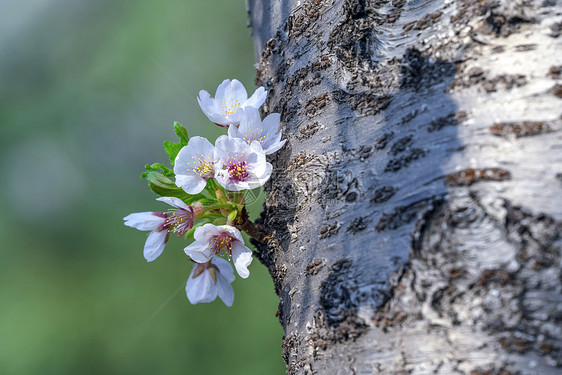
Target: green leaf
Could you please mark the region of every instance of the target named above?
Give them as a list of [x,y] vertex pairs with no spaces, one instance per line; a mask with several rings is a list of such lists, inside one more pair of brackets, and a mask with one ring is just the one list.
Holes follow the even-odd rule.
[[150,189],[157,194],[164,197],[176,197],[181,199],[188,205],[194,202],[207,199],[203,194],[196,194],[192,195],[187,193],[182,189],[177,186],[174,182],[162,174],[158,172],[154,171],[146,172],[146,178],[148,182]]
[[198,199],[200,203],[204,205],[205,206],[209,206],[213,205],[217,203],[217,200],[215,199],[204,197],[200,199]]
[[145,173],[145,177],[148,181],[149,186],[152,191],[161,196],[172,197],[177,197],[182,199],[190,196],[175,184],[174,182],[165,176],[161,173],[156,171],[149,171]]
[[199,201],[203,202],[209,199],[202,194],[196,194],[194,195],[189,195],[188,198],[183,199],[183,200],[186,204],[190,204],[194,202]]
[[195,226],[190,229],[190,230],[186,232],[185,237],[188,240],[190,240],[194,238],[194,233],[197,226]]
[[178,143],[167,141],[164,142],[164,148],[169,156],[170,160],[172,166],[174,166],[177,155],[182,148],[188,144],[189,138],[187,131],[179,122],[174,122],[174,130],[176,134],[179,138],[180,142]]
[[167,141],[165,141],[164,144],[164,148],[168,155],[169,155],[170,161],[172,166],[174,166],[177,155],[183,146],[180,144]]
[[182,124],[176,121],[175,121],[173,126],[176,134],[180,139],[180,144],[182,147],[188,144],[189,138],[186,128],[182,126]]
[[145,167],[146,171],[148,171],[141,174],[141,178],[147,178],[148,174],[147,172],[153,172],[160,170],[162,170],[162,174],[165,176],[169,177],[173,177],[174,175],[173,170],[170,169],[161,163],[155,163],[151,164],[146,164]]

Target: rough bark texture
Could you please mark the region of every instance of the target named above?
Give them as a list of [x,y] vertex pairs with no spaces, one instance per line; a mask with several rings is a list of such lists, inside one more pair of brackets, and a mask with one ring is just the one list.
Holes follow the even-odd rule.
[[562,365],[562,241],[560,236],[562,223],[562,3],[548,0],[461,1],[414,0],[248,1],[258,60],[257,84],[270,90],[265,112],[280,112],[288,144],[271,160],[277,173],[269,182],[262,221],[270,234],[259,247],[261,261],[268,267],[280,298],[279,319],[285,330],[283,348],[288,374],[558,374]]

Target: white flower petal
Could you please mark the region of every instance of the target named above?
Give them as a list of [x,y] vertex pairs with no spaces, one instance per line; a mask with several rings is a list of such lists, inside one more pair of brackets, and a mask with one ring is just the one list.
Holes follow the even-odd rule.
[[208,270],[203,271],[201,274],[194,278],[192,276],[194,272],[193,269],[186,283],[186,292],[188,300],[193,304],[202,303],[206,303],[211,302],[215,300],[218,294],[218,289],[215,284]]
[[217,101],[215,99],[211,98],[209,93],[205,90],[201,90],[198,98],[198,102],[202,110],[207,117],[213,122],[217,123],[218,120],[221,124],[225,121],[224,117],[219,114],[219,110],[217,104],[216,106]]
[[196,194],[200,193],[204,189],[206,185],[206,180],[194,173],[190,174],[180,175],[176,174],[176,185],[182,188],[186,193],[191,194]]
[[231,263],[226,260],[222,258],[216,257],[214,257],[211,262],[217,266],[221,275],[230,283],[234,281],[235,277],[233,269]]
[[[215,178],[218,183],[226,189],[232,191],[239,191],[261,186],[267,181],[271,172],[270,168],[267,164],[265,154],[258,142],[253,142],[250,146],[241,139],[222,136],[217,139],[215,148],[217,160]],[[243,175],[241,172],[236,172],[236,167],[240,171],[240,166],[247,175],[242,180],[239,176]]]
[[[265,150],[264,151],[266,155],[269,155],[274,153],[283,147],[286,142],[286,139],[281,141],[272,142],[270,146]],[[279,137],[280,139],[280,134]]]
[[[233,79],[228,85],[224,86],[224,98],[227,100],[233,100],[234,102],[238,101],[241,106],[248,98],[246,89],[240,81]],[[217,94],[215,98],[219,97],[217,89]]]
[[245,189],[253,189],[262,186],[267,182],[271,175],[272,171],[272,165],[268,162],[267,161],[264,165],[265,169],[264,167],[263,173],[259,175],[251,174],[250,178],[247,182],[246,180],[246,185]]
[[236,154],[244,153],[248,153],[250,152],[248,144],[241,139],[235,138],[231,138],[227,135],[223,135],[218,137],[215,143],[215,156],[217,160],[221,159],[224,160],[229,157]]
[[190,139],[188,144],[181,149],[176,158],[174,165],[174,172],[176,176],[176,185],[180,187],[189,194],[195,194],[199,193],[205,188],[206,180],[214,176],[214,171],[215,153],[214,146],[205,138],[196,136]]
[[139,230],[146,231],[152,231],[157,229],[165,220],[165,218],[158,216],[153,212],[140,212],[127,215],[129,216],[124,217],[125,225]]
[[222,81],[217,88],[214,99],[217,100],[225,99],[225,95],[226,89],[230,84],[230,80],[228,79],[226,79]]
[[189,210],[189,206],[185,204],[182,200],[176,197],[161,197],[156,199],[157,201],[161,201],[166,203],[176,208],[180,208],[182,209]]
[[267,92],[263,87],[259,87],[253,94],[243,105],[244,107],[249,106],[256,108],[259,108],[265,101],[267,96]]
[[268,94],[263,87],[258,88],[249,99],[247,92],[242,83],[235,79],[233,81],[226,79],[217,88],[214,99],[206,90],[201,90],[198,98],[198,102],[202,110],[211,121],[220,126],[238,125],[240,121],[241,109],[251,107],[259,108],[264,102]]
[[146,260],[149,262],[153,261],[159,257],[162,253],[165,246],[168,233],[168,231],[164,230],[162,231],[154,231],[149,234],[145,243],[143,254]]
[[251,250],[239,242],[233,242],[232,247],[233,247],[232,252],[232,258],[236,269],[241,278],[246,278],[250,275],[247,267],[251,264],[252,260],[252,254]]
[[214,254],[209,247],[209,243],[204,241],[196,241],[184,248],[184,252],[194,261],[198,263],[205,263],[213,258]]
[[213,236],[218,235],[221,233],[220,227],[216,226],[213,224],[208,223],[201,226],[197,227],[194,232],[194,240],[208,243]]
[[238,138],[242,139],[244,137],[236,126],[229,126],[228,131],[228,137],[233,138]]
[[262,127],[269,132],[276,134],[280,131],[280,116],[282,116],[278,113],[271,113],[263,119],[262,123]]
[[181,159],[187,162],[191,162],[193,156],[201,157],[206,159],[213,160],[214,152],[214,147],[205,137],[195,136],[189,139],[188,145],[184,146],[180,151],[176,159],[180,158]]
[[240,110],[240,127],[239,125],[240,132],[247,136],[253,131],[257,129],[260,130],[263,128],[261,119],[258,108],[251,107],[246,107]]
[[234,293],[233,289],[231,285],[221,274],[222,273],[217,273],[217,282],[215,286],[219,297],[223,302],[228,307],[232,306],[234,299]]
[[235,227],[228,225],[222,225],[220,226],[216,226],[219,230],[220,231],[216,234],[220,234],[220,232],[225,232],[230,236],[235,238],[235,239],[244,243],[244,241],[241,232]]

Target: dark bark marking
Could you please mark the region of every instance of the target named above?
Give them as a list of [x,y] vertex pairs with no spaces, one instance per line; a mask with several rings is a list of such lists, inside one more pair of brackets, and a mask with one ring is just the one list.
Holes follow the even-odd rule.
[[318,122],[313,122],[315,123],[309,123],[304,127],[299,130],[299,134],[297,136],[298,139],[304,139],[311,138],[318,130],[320,126]]
[[428,127],[428,132],[432,132],[441,130],[442,129],[447,126],[452,126],[457,125],[457,114],[455,113],[451,113],[446,116],[440,117],[436,119],[431,121]]
[[552,130],[548,123],[539,121],[534,122],[528,121],[524,121],[522,122],[494,123],[490,128],[491,133],[497,136],[504,136],[504,137],[513,135],[518,138],[523,137],[538,135],[548,133]]
[[536,49],[538,45],[534,44],[522,44],[524,45],[519,45],[515,46],[515,51],[520,52],[531,51]]
[[414,21],[407,23],[403,26],[403,30],[407,32],[411,30],[425,30],[429,28],[439,20],[443,13],[439,11],[425,15],[422,19]]
[[523,86],[527,84],[527,78],[523,75],[516,75],[504,74],[488,80],[487,78],[482,85],[485,91],[489,93],[495,92],[500,88],[510,90],[515,87],[519,87]]
[[474,183],[482,181],[503,181],[511,179],[511,174],[509,171],[499,168],[485,168],[481,169],[467,168],[468,169],[446,175],[446,184],[449,186],[468,186]]
[[550,90],[551,93],[555,96],[559,98],[562,98],[562,85],[560,84],[555,84]]
[[387,95],[379,95],[371,92],[355,93],[351,93],[341,90],[337,90],[332,93],[332,95],[335,101],[339,104],[347,104],[354,110],[366,116],[372,116],[387,108],[391,101],[391,96]]
[[401,226],[412,221],[416,218],[421,216],[426,211],[431,211],[434,207],[439,205],[442,200],[442,197],[431,197],[433,198],[422,199],[405,206],[399,206],[391,213],[384,213],[375,228],[379,232],[396,229]]
[[324,319],[327,326],[332,330],[335,335],[332,339],[335,339],[343,341],[355,338],[362,334],[367,328],[365,321],[357,316],[357,310],[359,306],[359,302],[354,295],[358,287],[352,281],[356,278],[350,277],[350,273],[353,272],[352,261],[345,259],[336,262],[330,268],[330,272],[328,276],[321,285],[321,290],[320,305],[323,311]]
[[394,132],[387,132],[389,133],[384,133],[381,137],[376,140],[374,144],[374,148],[377,150],[381,150],[384,149],[389,141],[392,140],[395,134]]
[[389,161],[384,171],[387,172],[395,172],[399,170],[404,167],[407,167],[411,162],[416,160],[426,155],[426,151],[418,148],[410,148],[406,154],[398,158],[392,159]]
[[490,367],[485,369],[480,368],[472,369],[469,374],[470,375],[517,375],[520,373],[518,372],[514,373],[508,370],[503,366],[499,367],[501,368]]
[[481,275],[478,281],[478,285],[483,286],[487,286],[492,283],[496,283],[500,285],[506,285],[514,278],[514,274],[501,269],[486,269]]
[[373,152],[373,147],[369,145],[361,145],[358,151],[358,156],[360,161],[364,161],[366,159],[370,157]]
[[325,265],[325,259],[317,258],[316,258],[306,267],[306,271],[308,275],[316,275]]
[[398,188],[391,186],[384,186],[375,190],[375,192],[374,197],[369,202],[379,204],[385,202],[391,198],[396,192]]
[[442,81],[444,77],[454,75],[454,65],[448,62],[438,60],[433,62],[427,57],[423,55],[419,50],[413,48],[409,48],[401,60],[400,70],[402,79],[401,84],[401,88],[411,88],[417,91],[423,88],[431,87],[434,84]]
[[550,26],[550,36],[554,38],[556,38],[560,36],[562,32],[562,22],[556,22]]
[[339,221],[335,223],[329,224],[321,228],[319,234],[318,239],[323,239],[331,237],[337,234],[342,225]]
[[[475,195],[464,195],[463,204],[452,206],[447,202],[426,213],[416,225],[417,236],[413,238],[410,260],[406,271],[400,274],[397,285],[387,293],[392,297],[376,312],[375,321],[380,328],[393,327],[423,318],[422,306],[426,300],[435,312],[453,326],[460,323],[460,316],[471,317],[472,312],[480,312],[474,319],[473,327],[498,337],[498,342],[504,351],[519,354],[530,352],[548,356],[552,366],[562,366],[562,342],[550,322],[556,326],[562,319],[560,305],[562,288],[559,281],[562,276],[561,257],[561,223],[544,214],[533,214],[506,201],[502,201],[506,214],[503,220],[489,214],[480,204]],[[504,251],[512,248],[516,255],[517,265],[486,268],[487,262],[479,257],[486,257],[487,247],[470,246],[457,237],[469,230],[483,230],[480,234],[484,236],[495,231],[503,232],[496,241],[505,241]],[[492,374],[498,374],[509,362],[500,362],[481,367],[479,371],[488,371]],[[402,294],[417,296],[418,301],[413,301],[407,306],[394,302]],[[478,260],[467,265],[463,259],[465,251],[470,251],[469,258]]]
[[323,94],[319,96],[312,99],[308,101],[304,108],[304,109],[306,116],[310,118],[315,116],[319,113],[321,109],[325,107],[329,100],[328,94]]
[[306,1],[299,10],[288,17],[285,28],[290,38],[298,38],[304,34],[315,25],[315,23],[321,14],[320,9],[322,5],[320,0]]
[[[349,171],[342,172],[338,165],[342,162],[339,162],[334,164],[326,166],[326,174],[319,186],[322,186],[322,189],[318,196],[317,202],[324,208],[329,203],[327,202],[344,199],[347,203],[353,203],[359,198],[359,180]],[[348,154],[353,157],[354,153],[349,150],[344,150],[344,153]]]
[[355,234],[366,229],[370,221],[371,220],[367,217],[360,217],[353,219],[348,227],[347,226],[346,232],[350,232],[353,234]]
[[413,141],[413,136],[414,135],[410,134],[406,136],[401,138],[396,142],[393,144],[389,152],[390,155],[394,155],[395,156],[400,153],[404,152],[406,150],[412,145]]
[[555,79],[559,79],[561,77],[562,73],[562,65],[558,65],[560,66],[552,66],[549,68],[549,72],[548,74],[551,78]]
[[[509,14],[499,13],[502,11],[498,5],[491,3],[483,10],[484,14],[489,11],[489,15],[486,19],[487,30],[489,34],[494,34],[499,37],[500,36],[506,37],[519,30],[520,26],[523,24],[533,22],[525,16],[521,9],[519,14]],[[479,31],[486,31],[484,28]]]
[[303,92],[321,83],[324,71],[331,66],[331,62],[329,56],[323,56],[316,61],[307,63],[304,67],[297,70],[286,78],[285,82],[285,86],[298,86]]
[[358,193],[354,191],[353,191],[349,193],[345,196],[345,199],[347,203],[352,203],[356,201],[358,197]]
[[479,67],[471,67],[465,75],[459,75],[453,82],[452,87],[469,87],[478,86],[488,93],[495,92],[501,89],[510,90],[516,87],[520,87],[527,84],[527,78],[523,75],[518,75],[504,74],[491,78],[487,77],[484,71]]

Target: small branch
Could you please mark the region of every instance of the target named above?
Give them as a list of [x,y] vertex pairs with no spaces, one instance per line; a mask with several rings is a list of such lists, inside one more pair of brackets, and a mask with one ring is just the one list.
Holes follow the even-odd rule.
[[265,227],[261,224],[254,223],[248,219],[248,215],[245,208],[244,208],[242,212],[241,218],[239,218],[235,225],[235,227],[246,232],[252,238],[259,242],[264,243],[267,235],[265,231]]

